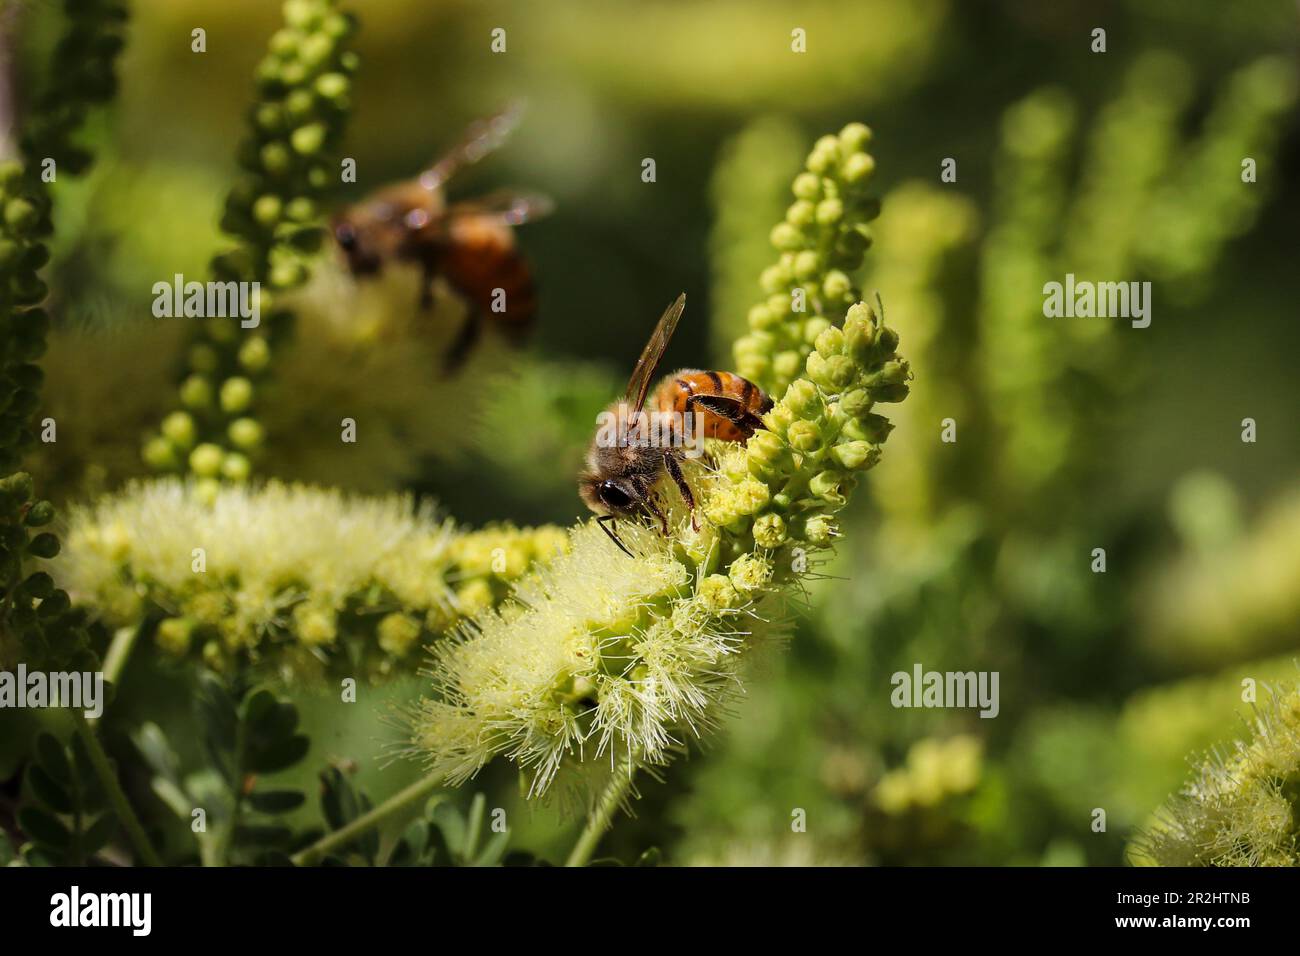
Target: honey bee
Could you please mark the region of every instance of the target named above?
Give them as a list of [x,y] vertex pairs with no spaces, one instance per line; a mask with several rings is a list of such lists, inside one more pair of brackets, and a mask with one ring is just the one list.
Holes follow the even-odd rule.
[[454,147],[416,178],[380,189],[361,202],[343,209],[333,219],[331,232],[354,278],[376,276],[392,261],[414,262],[422,271],[420,307],[427,309],[433,302],[433,281],[441,276],[468,304],[469,314],[445,358],[449,368],[455,368],[469,353],[489,318],[514,339],[529,331],[537,310],[536,286],[531,269],[515,242],[514,227],[546,215],[554,207],[549,198],[505,189],[472,200],[448,203],[444,186],[458,172],[499,148],[516,126],[522,111],[516,106],[473,124]]
[[[658,520],[665,536],[668,532],[667,519],[658,505],[653,491],[665,473],[673,480],[690,512],[692,527],[698,531],[695,497],[680,468],[693,426],[698,437],[743,443],[763,424],[761,416],[771,409],[774,401],[757,385],[731,372],[682,369],[662,379],[650,404],[658,414],[643,414],[653,376],[686,306],[684,293],[666,309],[638,359],[622,400],[612,403],[601,418],[613,424],[613,433],[603,424],[588,450],[585,468],[579,477],[579,493],[607,535],[627,554],[631,554],[611,527],[618,518],[649,514]],[[658,427],[648,426],[647,418],[659,422]]]

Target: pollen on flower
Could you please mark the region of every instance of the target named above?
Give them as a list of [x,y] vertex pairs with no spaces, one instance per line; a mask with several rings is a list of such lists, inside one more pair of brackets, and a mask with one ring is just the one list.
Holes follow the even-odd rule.
[[1249,738],[1234,743],[1231,752],[1218,751],[1206,757],[1179,795],[1170,800],[1129,851],[1135,862],[1171,866],[1207,865],[1220,866],[1300,866],[1300,829],[1295,812],[1296,780],[1300,778],[1300,688],[1293,685],[1275,690],[1254,721]]
[[698,598],[703,605],[716,614],[723,614],[731,612],[739,606],[740,600],[738,593],[727,576],[719,574],[711,574],[700,582],[698,590]]
[[434,648],[434,692],[413,714],[413,741],[435,770],[454,783],[465,779],[498,753],[533,771],[532,792],[546,792],[569,757],[576,764],[617,753],[632,754],[641,762],[663,762],[675,747],[710,723],[714,709],[736,691],[736,651],[765,622],[753,617],[753,631],[736,625],[736,612],[742,604],[723,575],[704,575],[698,587],[691,580],[702,572],[686,553],[650,527],[627,521],[618,530],[635,559],[627,559],[591,521],[573,530],[569,550],[516,583],[514,601],[473,618],[458,640]]
[[[94,605],[107,626],[126,626],[143,618],[160,618],[155,643],[162,652],[176,657],[201,648],[208,665],[226,669],[238,658],[258,663],[273,652],[282,666],[319,667],[347,643],[358,648],[376,676],[385,673],[417,643],[429,643],[448,631],[470,605],[476,611],[500,602],[512,580],[552,553],[561,541],[553,529],[525,529],[500,526],[466,534],[409,496],[365,497],[275,481],[258,487],[216,486],[210,499],[197,485],[172,478],[135,483],[89,507],[73,509],[60,562],[72,594]],[[197,548],[204,552],[201,566],[192,558]],[[506,559],[493,561],[495,550]]]
[[320,607],[304,603],[293,607],[293,618],[295,629],[301,642],[310,647],[327,645],[333,642],[338,634],[334,626],[334,614]]
[[769,513],[761,516],[755,521],[753,531],[755,542],[761,547],[769,549],[779,548],[787,542],[787,526],[785,520],[780,514]]
[[732,584],[742,593],[756,591],[765,587],[772,580],[773,568],[770,560],[758,554],[746,554],[737,559],[730,568],[729,577]]

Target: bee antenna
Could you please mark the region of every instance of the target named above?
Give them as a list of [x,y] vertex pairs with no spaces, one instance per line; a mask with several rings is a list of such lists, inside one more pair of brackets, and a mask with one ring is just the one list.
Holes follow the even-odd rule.
[[880,321],[883,323],[885,319],[885,312],[882,299],[878,290],[875,290],[873,294],[878,308]]
[[596,518],[599,527],[628,557],[633,558],[635,557],[618,536],[615,531],[608,527],[607,524],[612,524],[616,521],[613,515],[601,515]]

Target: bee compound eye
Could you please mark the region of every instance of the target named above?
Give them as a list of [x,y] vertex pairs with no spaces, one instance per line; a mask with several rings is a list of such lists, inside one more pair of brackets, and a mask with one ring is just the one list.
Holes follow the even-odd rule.
[[608,508],[619,510],[627,509],[631,504],[631,498],[625,491],[614,482],[606,480],[600,484],[599,494],[602,501]]
[[340,223],[335,230],[335,237],[340,246],[344,249],[349,251],[355,247],[356,243],[356,234],[354,229],[349,223]]

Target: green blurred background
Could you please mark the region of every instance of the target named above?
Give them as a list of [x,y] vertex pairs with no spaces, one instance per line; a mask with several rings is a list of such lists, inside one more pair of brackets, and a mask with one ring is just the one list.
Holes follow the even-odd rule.
[[[367,490],[407,486],[436,497],[459,521],[569,522],[583,513],[572,479],[595,412],[619,390],[656,315],[681,290],[690,304],[665,363],[724,368],[772,253],[765,238],[789,201],[789,183],[813,139],[856,119],[873,127],[882,211],[862,287],[879,292],[917,376],[883,460],[845,517],[845,541],[799,617],[787,651],[756,663],[745,701],[710,745],[643,787],[636,818],[618,825],[605,846],[625,858],[655,844],[675,863],[1119,864],[1135,831],[1186,776],[1188,757],[1243,730],[1242,679],[1294,679],[1300,638],[1299,323],[1300,124],[1295,117],[1297,9],[1289,0],[1008,2],[917,0],[495,3],[375,0],[359,5],[361,69],[345,154],[356,158],[362,190],[413,175],[476,118],[526,97],[526,120],[506,148],[453,184],[454,197],[511,184],[550,193],[557,212],[519,231],[541,286],[540,324],[525,351],[492,350],[472,375],[448,382],[428,363],[355,386],[360,394],[395,395],[395,443],[417,450],[413,464],[348,472],[295,458],[278,473]],[[258,60],[280,14],[265,0],[142,0],[135,4],[119,99],[93,132],[100,158],[92,176],[61,191],[52,284],[60,325],[50,351],[46,400],[61,420],[59,450],[33,466],[59,504],[136,475],[140,437],[168,409],[179,341],[148,315],[154,281],[206,271]],[[1044,319],[1041,285],[1069,273],[1112,281],[1151,280],[1155,305],[1150,329],[1112,319]],[[891,708],[889,675],[919,662],[932,671],[999,670],[1001,714]],[[316,754],[355,759],[374,794],[390,792],[416,772],[406,764],[379,769],[385,712],[335,727],[321,698]],[[574,826],[546,808],[515,815],[518,842],[555,857]],[[169,677],[144,665],[118,719],[160,719]],[[30,3],[19,62],[40,62],[57,19]],[[499,805],[519,805],[515,779],[495,766],[474,784]],[[385,691],[398,704],[420,688],[408,677]],[[207,53],[190,52],[192,28],[207,29]],[[507,53],[489,51],[494,27],[507,29]],[[1242,158],[1257,160],[1258,182],[1241,182]],[[806,30],[807,53],[790,52],[792,29]],[[940,441],[942,419],[956,420],[957,442]],[[643,158],[656,159],[657,182],[641,182]],[[957,159],[957,182],[939,180],[946,157]],[[807,833],[790,832],[795,808],[807,811]],[[1106,573],[1091,572],[1093,548],[1106,549]],[[1242,442],[1242,419],[1257,422],[1258,441]],[[1096,27],[1106,29],[1106,53],[1091,52]]]

